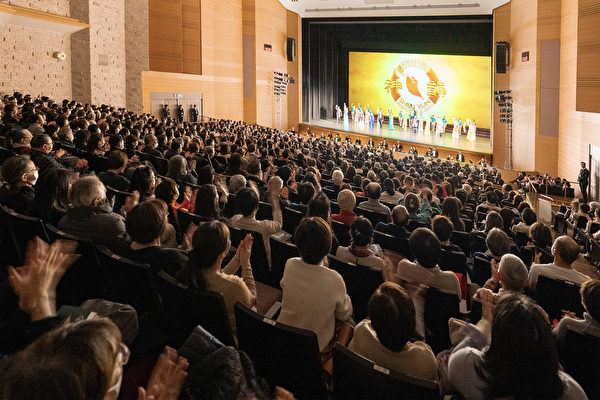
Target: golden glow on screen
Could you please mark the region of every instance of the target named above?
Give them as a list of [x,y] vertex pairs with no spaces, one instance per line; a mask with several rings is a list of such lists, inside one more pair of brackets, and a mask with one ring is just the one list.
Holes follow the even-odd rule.
[[349,52],[349,103],[364,106],[368,104],[375,114],[377,107],[381,107],[386,116],[390,108],[396,118],[401,111],[410,113],[414,109],[418,115],[446,117],[449,122],[454,118],[474,120],[478,127],[489,129],[491,114],[491,57],[483,56],[466,56],[357,52]]

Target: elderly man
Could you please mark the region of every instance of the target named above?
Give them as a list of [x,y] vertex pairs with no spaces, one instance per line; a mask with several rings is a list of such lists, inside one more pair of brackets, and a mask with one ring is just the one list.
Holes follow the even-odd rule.
[[522,260],[518,257],[512,254],[504,254],[498,264],[494,258],[491,262],[491,267],[492,277],[486,281],[484,287],[496,292],[497,291],[500,293],[507,292],[522,293],[525,288],[529,285],[527,269]]
[[[30,141],[31,148],[30,155],[31,159],[39,169],[40,175],[42,175],[48,170],[54,168],[62,168],[61,163],[65,164],[71,167],[82,168],[87,166],[87,160],[83,159],[78,159],[72,156],[68,156],[62,157],[67,153],[62,149],[58,151],[53,157],[51,154],[53,147],[53,142],[49,135],[43,134],[32,137],[31,142]],[[57,159],[61,161],[60,164]]]
[[[539,274],[550,278],[563,280],[573,282],[577,284],[581,284],[590,278],[588,276],[573,269],[572,264],[578,259],[580,249],[578,244],[570,236],[564,235],[555,239],[551,251],[554,258],[554,262],[550,264],[533,264],[529,272],[529,279],[532,290],[535,290]],[[540,252],[536,256],[536,261],[539,262]]]
[[394,236],[397,238],[405,239],[409,238],[411,233],[407,229],[409,222],[409,215],[407,209],[401,205],[396,205],[392,211],[392,222],[388,223],[380,222],[376,225],[375,230],[384,233]]
[[369,200],[361,203],[358,208],[369,211],[380,213],[387,215],[389,221],[390,213],[390,209],[386,206],[380,202],[381,192],[381,186],[376,182],[372,182],[367,185],[366,190],[366,194]]
[[115,214],[107,201],[106,190],[101,181],[94,176],[86,176],[75,182],[69,191],[69,199],[73,202],[66,215],[58,222],[58,228],[72,235],[104,245],[115,252],[120,253],[128,251],[128,239],[124,219],[121,215]]

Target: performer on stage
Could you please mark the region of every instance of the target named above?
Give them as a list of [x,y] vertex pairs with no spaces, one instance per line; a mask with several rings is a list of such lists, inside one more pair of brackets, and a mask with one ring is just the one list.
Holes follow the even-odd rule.
[[369,107],[368,111],[369,125],[370,128],[374,128],[375,122],[375,117],[373,113]]
[[382,109],[378,107],[377,114],[377,118],[378,128],[380,129],[382,128],[383,118],[383,113]]
[[448,122],[445,116],[442,119],[442,127],[441,134],[445,133],[446,131],[447,126],[447,122]]
[[470,120],[469,122],[467,138],[468,141],[475,141],[476,139],[476,124],[474,120]]
[[394,122],[394,117],[391,109],[388,109],[388,126],[389,130],[394,130],[394,125],[393,120]]
[[356,108],[352,102],[351,109],[351,116],[353,121],[356,122],[356,118],[354,117],[356,117],[355,113],[356,115]]
[[398,116],[398,120],[399,126],[403,127],[404,125],[404,116],[402,110],[400,110]]
[[339,125],[340,120],[342,117],[342,111],[338,104],[337,106],[336,104],[335,109],[336,119],[336,123],[338,123]]
[[419,123],[418,119],[416,115],[416,114],[412,116],[412,128],[414,132],[418,131]]
[[470,125],[470,119],[466,119],[463,125],[463,128],[462,133],[467,133],[467,129]]
[[343,117],[344,123],[345,124],[349,123],[348,122],[348,107],[346,103],[344,103]]
[[418,132],[424,132],[424,120],[423,115],[419,115],[418,126]]
[[428,115],[426,118],[425,129],[424,131],[426,135],[430,135],[431,133],[431,119]]
[[408,122],[408,113],[405,111],[403,114],[402,122],[402,126],[403,130],[407,130]]

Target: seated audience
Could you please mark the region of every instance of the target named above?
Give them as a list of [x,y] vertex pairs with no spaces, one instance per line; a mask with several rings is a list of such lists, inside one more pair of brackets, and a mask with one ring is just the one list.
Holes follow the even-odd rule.
[[130,183],[129,179],[122,175],[128,163],[128,158],[125,152],[119,150],[115,150],[110,152],[107,158],[107,166],[108,170],[98,174],[98,177],[105,186],[121,191],[129,191]]
[[160,200],[155,199],[143,202],[136,206],[128,212],[125,221],[126,230],[132,241],[129,246],[129,251],[123,255],[137,261],[149,264],[153,271],[157,273],[162,270],[173,277],[186,263],[188,258],[182,251],[177,249],[167,248],[161,245],[161,236],[164,235],[168,228],[173,229],[168,220],[168,213],[166,204]]
[[466,399],[497,398],[544,398],[583,399],[587,398],[579,384],[571,377],[560,369],[557,351],[553,342],[549,323],[546,313],[528,297],[517,294],[504,296],[499,300],[492,292],[482,289],[483,317],[477,325],[466,325],[466,337],[453,350],[448,362],[448,375],[454,388]]
[[596,279],[591,279],[586,281],[582,284],[580,289],[581,301],[585,311],[582,319],[577,318],[572,312],[566,312],[565,315],[554,328],[552,333],[559,349],[563,345],[566,338],[567,330],[572,330],[580,334],[594,336],[600,338],[600,281]]
[[443,215],[449,218],[453,225],[453,228],[458,231],[464,232],[466,231],[464,222],[460,219],[460,212],[462,208],[462,203],[455,197],[447,197],[442,204],[442,209],[441,211]]
[[311,330],[316,333],[321,354],[330,352],[335,341],[336,322],[351,321],[352,305],[343,280],[339,273],[327,267],[322,263],[332,247],[332,234],[331,229],[326,221],[318,217],[310,217],[302,220],[295,233],[295,241],[300,257],[290,259],[286,262],[284,274],[280,284],[282,289],[282,306],[278,321],[279,322],[299,328]]
[[2,178],[5,182],[0,188],[0,204],[4,205],[19,213],[26,213],[34,199],[35,195],[35,191],[33,187],[36,183],[39,177],[38,169],[28,156],[15,156],[6,160],[2,165]]
[[447,217],[442,215],[438,215],[432,219],[431,224],[431,229],[435,234],[440,241],[441,245],[441,249],[447,252],[452,252],[464,254],[460,247],[450,242],[450,238],[451,238],[454,227],[452,221]]
[[366,190],[366,194],[369,200],[364,201],[359,204],[358,209],[370,211],[387,215],[389,221],[390,213],[390,208],[380,203],[381,192],[381,188],[379,184],[375,182],[372,182],[367,185]]
[[60,168],[50,170],[40,177],[35,187],[35,196],[28,211],[28,215],[42,219],[45,223],[49,223],[56,226],[61,218],[66,214],[66,210],[69,206],[68,194],[74,172]]
[[[530,269],[529,274],[529,279],[532,290],[535,292],[538,276],[542,275],[550,278],[563,280],[573,282],[577,284],[581,284],[590,278],[588,276],[573,269],[572,265],[579,257],[579,253],[580,249],[578,244],[569,236],[564,235],[556,238],[552,247],[551,252],[554,258],[554,262],[549,264],[533,264]],[[536,261],[539,260],[540,255],[536,255]]]
[[399,239],[408,239],[411,233],[408,231],[407,227],[409,223],[409,215],[407,209],[401,205],[396,205],[392,211],[392,222],[390,223],[379,222],[375,228],[376,231],[388,234],[393,236]]
[[423,198],[421,203],[419,195],[412,193],[407,193],[404,198],[404,204],[409,214],[409,220],[414,222],[426,224],[430,221],[432,214],[432,209],[430,204],[427,198]]
[[229,193],[233,194],[237,194],[242,188],[246,187],[247,183],[247,182],[246,178],[242,175],[238,174],[233,176],[229,179],[229,183],[228,190],[229,188]]
[[508,292],[517,293],[522,293],[525,288],[529,286],[528,275],[528,271],[525,265],[521,259],[513,254],[504,254],[498,263],[494,258],[491,262],[491,269],[492,277],[486,281],[484,287],[494,292],[504,293]]
[[531,208],[527,208],[522,211],[521,217],[521,222],[512,226],[512,231],[515,235],[519,232],[528,234],[530,228],[537,220],[537,215]]
[[156,178],[153,170],[147,165],[139,165],[133,172],[130,183],[129,192],[137,191],[139,194],[139,201],[142,202],[148,199],[154,198],[154,189],[156,185]]
[[[248,307],[255,307],[257,293],[250,260],[252,245],[252,235],[247,235],[238,246],[235,255],[226,266],[222,268],[222,262],[229,252],[231,244],[229,230],[224,223],[217,221],[211,221],[200,225],[193,234],[191,242],[193,248],[189,252],[189,259],[187,263],[176,275],[177,280],[188,287],[203,290],[207,290],[220,293],[223,295],[228,315],[232,326],[235,330],[234,306],[237,301]],[[241,267],[241,278],[235,274]]]
[[310,202],[313,198],[315,194],[315,188],[313,184],[309,182],[303,182],[298,185],[297,193],[298,195],[299,203],[293,202],[290,203],[289,207],[297,211],[300,211],[305,216]]
[[373,246],[373,228],[370,221],[366,218],[362,217],[357,217],[351,227],[350,231],[352,240],[349,247],[337,247],[336,256],[342,260],[347,262],[365,266],[373,267],[381,269],[383,266],[381,247],[377,246]]
[[207,221],[219,219],[221,212],[219,201],[219,197],[216,186],[212,184],[206,184],[197,189],[195,198],[194,214],[201,217]]
[[69,191],[69,200],[71,205],[67,210],[67,214],[58,222],[58,228],[70,234],[101,244],[118,253],[125,253],[128,249],[128,240],[124,219],[121,215],[113,213],[106,197],[106,189],[100,180],[92,175],[81,178],[72,185]]
[[337,195],[337,201],[340,209],[340,213],[331,215],[331,219],[346,224],[344,225],[352,226],[357,217],[357,216],[353,211],[356,205],[356,199],[354,194],[351,190],[347,189],[342,189]]
[[421,341],[409,341],[415,332],[416,323],[414,306],[408,293],[399,285],[391,282],[387,282],[380,285],[370,298],[368,307],[369,317],[360,322],[355,328],[352,340],[348,345],[349,349],[365,357],[379,365],[398,373],[425,380],[438,381],[437,361],[433,352],[427,344]]
[[384,191],[381,195],[380,200],[387,203],[396,204],[404,197],[400,192],[396,191],[394,183],[392,179],[386,178],[383,182],[383,187]]

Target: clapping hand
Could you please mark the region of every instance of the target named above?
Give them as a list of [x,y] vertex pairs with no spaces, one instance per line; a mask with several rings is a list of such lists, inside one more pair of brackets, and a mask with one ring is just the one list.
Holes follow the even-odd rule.
[[499,282],[498,269],[498,264],[496,260],[494,259],[492,259],[490,263],[491,267],[491,277],[493,282],[497,284]]
[[55,306],[56,288],[60,280],[66,271],[79,256],[74,254],[76,243],[64,241],[57,241],[50,245],[37,237],[28,244],[24,266],[16,268],[8,267],[8,277],[12,287],[19,298],[19,308],[31,316],[32,322],[57,315],[56,314]]
[[490,290],[486,288],[484,288],[479,291],[479,295],[482,302],[482,319],[492,322],[493,318],[493,314],[495,307],[499,300],[499,295],[495,294]]
[[247,234],[237,247],[236,253],[236,257],[242,266],[249,265],[250,263],[250,259],[253,241],[253,238],[251,234]]
[[178,357],[177,351],[169,347],[165,347],[164,352],[160,355],[156,364],[153,370],[146,389],[142,387],[138,387],[138,400],[177,400],[187,374],[188,362],[184,357]]
[[138,191],[133,191],[130,196],[126,197],[125,204],[122,206],[120,211],[121,215],[126,216],[128,212],[130,212],[133,208],[139,204],[139,201],[140,195]]

